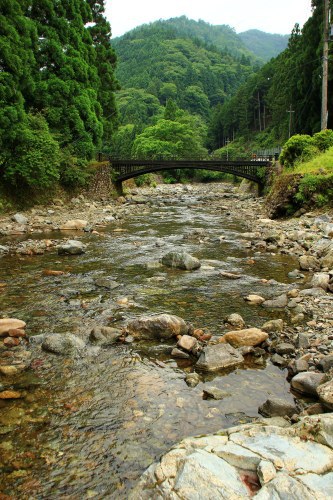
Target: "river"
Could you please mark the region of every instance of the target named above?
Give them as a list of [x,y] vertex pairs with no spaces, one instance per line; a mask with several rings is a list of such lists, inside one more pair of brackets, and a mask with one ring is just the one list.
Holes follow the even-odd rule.
[[[36,342],[31,342],[32,367],[14,380],[1,379],[1,384],[24,392],[24,399],[0,401],[1,467],[0,492],[18,498],[125,498],[144,470],[174,444],[185,437],[213,432],[219,429],[258,418],[258,408],[271,394],[293,401],[286,378],[286,372],[271,364],[268,358],[260,365],[249,363],[228,373],[203,376],[198,386],[190,389],[184,381],[185,374],[193,370],[193,364],[187,360],[175,360],[170,355],[172,343],[136,342],[99,349],[92,346],[82,358],[61,357],[42,352]],[[178,315],[198,328],[217,336],[225,331],[224,320],[231,313],[238,312],[249,326],[259,326],[273,316],[266,310],[248,305],[243,298],[250,293],[269,295],[270,285],[266,280],[274,280],[274,293],[291,281],[286,274],[296,266],[292,256],[254,252],[247,247],[243,234],[249,229],[237,211],[237,196],[234,210],[217,209],[216,201],[222,196],[231,196],[232,189],[221,184],[210,188],[181,188],[174,194],[172,189],[159,191],[141,211],[121,223],[110,223],[103,230],[100,238],[88,232],[79,238],[89,247],[84,255],[60,257],[54,250],[39,256],[4,256],[1,260],[0,282],[8,284],[0,294],[0,313],[27,321],[29,337],[45,333],[73,333],[86,340],[91,329],[96,325],[124,326],[128,320],[144,314],[163,312]],[[169,251],[181,248],[198,257],[202,264],[200,270],[188,272],[160,267],[158,260]],[[203,388],[207,383],[228,392],[229,396],[220,401],[203,399]],[[64,270],[63,276],[43,276],[43,269]],[[35,238],[64,238],[64,233],[37,234]],[[241,279],[229,280],[221,271],[241,274]],[[101,286],[104,278],[114,283],[107,288]]]

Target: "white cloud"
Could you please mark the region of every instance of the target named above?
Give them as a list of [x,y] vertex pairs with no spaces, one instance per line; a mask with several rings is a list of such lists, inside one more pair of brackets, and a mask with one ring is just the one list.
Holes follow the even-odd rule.
[[249,29],[258,29],[272,33],[289,34],[296,22],[302,26],[311,14],[311,0],[281,0],[277,1],[261,0],[167,0],[106,0],[106,16],[111,24],[113,36],[118,36],[142,24],[151,22],[160,19],[166,19],[183,15],[196,20],[201,19],[214,25],[227,24],[234,28],[238,33]]

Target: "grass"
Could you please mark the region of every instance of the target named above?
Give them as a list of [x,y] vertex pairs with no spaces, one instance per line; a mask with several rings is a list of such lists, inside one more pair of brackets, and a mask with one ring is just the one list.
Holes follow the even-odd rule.
[[314,158],[303,163],[298,163],[294,168],[286,170],[286,173],[314,174],[328,175],[333,174],[333,147],[325,152],[315,157]]

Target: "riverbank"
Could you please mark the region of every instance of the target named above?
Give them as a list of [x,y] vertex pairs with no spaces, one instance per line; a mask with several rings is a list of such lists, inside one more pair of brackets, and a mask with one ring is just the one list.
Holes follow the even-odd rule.
[[[56,434],[62,418],[75,429],[87,426],[83,438],[89,441],[89,435],[97,432],[98,415],[89,416],[94,398],[90,392],[102,391],[104,400],[115,406],[114,420],[121,416],[120,402],[126,410],[123,433],[117,434],[118,442],[138,426],[148,441],[150,433],[155,432],[155,455],[160,456],[158,438],[172,444],[181,436],[206,433],[248,418],[256,420],[258,407],[262,406],[260,413],[268,417],[282,416],[287,425],[309,415],[329,414],[332,408],[332,304],[331,279],[332,231],[331,214],[306,213],[297,218],[277,222],[267,218],[263,200],[239,192],[230,184],[159,186],[155,189],[132,189],[129,194],[116,200],[91,201],[81,196],[64,205],[58,199],[49,207],[36,207],[28,212],[1,217],[0,224],[3,268],[0,283],[2,317],[22,318],[27,326],[13,325],[2,332],[3,342],[0,353],[3,416],[9,436],[20,420],[5,417],[9,410],[23,406],[22,421],[27,418],[26,407],[29,403],[36,423],[37,414],[41,415],[42,388],[36,391],[23,379],[30,373],[54,385],[58,407],[61,398],[63,414],[50,427]],[[185,317],[184,328],[176,331],[182,338],[136,340],[139,328],[135,322],[144,316],[163,313]],[[195,366],[201,355],[224,345],[226,337],[240,358],[234,382],[231,374],[207,374]],[[191,272],[163,265],[165,255],[180,248],[198,257],[201,267]],[[287,396],[289,385],[273,391],[272,397],[259,395],[256,408],[246,398],[246,394],[260,394],[262,380],[281,374],[281,386],[287,366],[293,393]],[[243,410],[252,405],[250,411],[230,418],[221,417],[224,408],[236,408],[232,395]],[[118,363],[129,392],[134,392],[130,400],[120,393],[116,377]],[[166,419],[165,402],[173,413],[184,412],[177,420],[181,434]],[[52,455],[58,470],[62,464],[62,474],[73,467],[66,457]],[[112,404],[107,391],[101,386],[106,378],[118,391]],[[101,407],[97,401],[104,428],[110,420],[110,406]],[[77,389],[83,374],[91,388]],[[193,374],[198,374],[197,384],[192,389],[185,379],[194,379]],[[40,439],[48,446],[50,437],[45,429]],[[147,465],[153,461],[142,454],[143,442],[138,453]],[[127,268],[131,276],[131,286],[123,282]],[[243,384],[248,389],[237,398],[237,388]],[[265,335],[253,343],[253,334],[259,331]],[[45,406],[52,407],[52,394],[46,397]],[[6,467],[14,461],[8,448]],[[69,456],[76,445],[70,439]],[[147,399],[143,404],[141,391],[147,392]],[[93,479],[86,469],[87,485]],[[144,228],[155,218],[155,227]],[[264,372],[267,363],[275,371]],[[231,384],[232,390],[223,390],[224,384]],[[23,282],[19,280],[20,273],[27,273]],[[246,381],[246,374],[251,374],[252,384]],[[248,339],[240,346],[235,339]],[[57,418],[46,413],[49,422]],[[137,377],[135,391],[131,381]],[[32,295],[30,303],[27,295],[28,289]],[[193,417],[188,423],[190,407]],[[171,388],[176,388],[170,401]],[[219,308],[229,314],[218,313]]]

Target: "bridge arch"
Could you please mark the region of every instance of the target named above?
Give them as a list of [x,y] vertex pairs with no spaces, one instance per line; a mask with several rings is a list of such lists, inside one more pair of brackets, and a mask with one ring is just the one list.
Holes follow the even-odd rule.
[[117,176],[116,181],[120,186],[123,181],[136,177],[143,174],[156,172],[164,170],[181,169],[192,169],[211,170],[230,174],[250,180],[262,186],[265,182],[265,173],[271,166],[271,161],[267,159],[263,160],[237,160],[233,161],[223,160],[144,160],[122,159],[111,158],[109,158],[110,165]]

